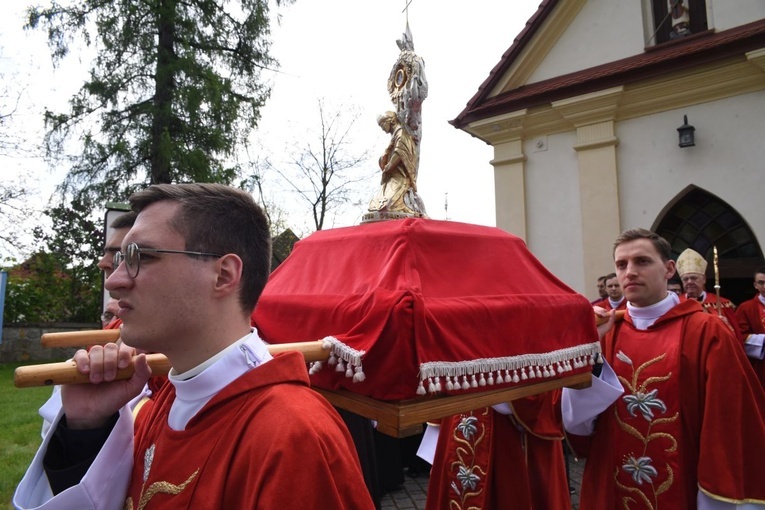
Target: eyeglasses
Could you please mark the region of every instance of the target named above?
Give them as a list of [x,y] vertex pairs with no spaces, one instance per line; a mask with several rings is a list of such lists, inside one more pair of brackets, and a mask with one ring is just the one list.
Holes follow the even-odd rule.
[[108,312],[104,312],[100,317],[102,322],[104,323],[108,323],[112,321],[115,317],[114,313]]
[[173,250],[163,249],[141,248],[136,243],[130,243],[127,247],[124,254],[119,251],[114,254],[113,265],[115,271],[124,260],[128,275],[132,278],[136,278],[139,272],[140,266],[140,261],[141,253],[159,253],[182,254],[193,256],[199,256],[219,258],[223,256],[218,254],[192,251]]
[[761,280],[757,280],[753,283],[755,283],[755,285],[761,286],[765,285],[765,281]]

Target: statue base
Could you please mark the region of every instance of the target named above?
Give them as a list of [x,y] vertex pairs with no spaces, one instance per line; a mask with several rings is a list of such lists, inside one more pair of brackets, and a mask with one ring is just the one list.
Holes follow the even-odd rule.
[[361,224],[392,220],[411,218],[428,218],[424,213],[410,213],[398,211],[397,212],[389,211],[375,211],[364,214],[362,217]]

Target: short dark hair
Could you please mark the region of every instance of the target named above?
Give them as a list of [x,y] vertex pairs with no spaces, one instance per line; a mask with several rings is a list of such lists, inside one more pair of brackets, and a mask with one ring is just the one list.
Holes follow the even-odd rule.
[[666,262],[671,259],[671,246],[664,238],[649,230],[641,228],[627,229],[618,236],[614,243],[613,251],[614,255],[617,247],[621,244],[639,239],[646,239],[650,240],[658,252],[663,261]]
[[604,279],[604,281],[606,281],[617,277],[616,273],[611,273],[603,277]]
[[261,207],[256,204],[251,195],[242,190],[221,184],[205,183],[157,184],[135,193],[129,199],[133,211],[138,213],[151,204],[162,201],[172,201],[180,203],[181,209],[170,225],[185,238],[185,250],[224,254],[237,254],[243,261],[242,277],[239,292],[239,302],[244,312],[251,313],[260,296],[270,274],[271,253],[271,239],[268,221]]
[[758,267],[754,272],[753,277],[756,278],[756,275],[759,274],[765,274],[765,267]]
[[114,219],[109,226],[113,229],[117,229],[132,228],[135,222],[137,215],[137,213],[131,210],[132,211],[128,211]]

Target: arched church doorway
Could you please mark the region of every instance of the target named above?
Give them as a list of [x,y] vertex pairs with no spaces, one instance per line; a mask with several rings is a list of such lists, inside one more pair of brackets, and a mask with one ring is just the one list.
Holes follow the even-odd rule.
[[734,208],[718,197],[698,187],[691,185],[676,196],[659,215],[653,229],[670,243],[674,260],[688,247],[703,255],[708,262],[706,287],[708,291],[715,292],[715,279],[713,259],[713,247],[717,247],[720,278],[720,294],[738,304],[754,296],[753,274],[756,269],[765,265],[765,259],[757,239],[745,220]]

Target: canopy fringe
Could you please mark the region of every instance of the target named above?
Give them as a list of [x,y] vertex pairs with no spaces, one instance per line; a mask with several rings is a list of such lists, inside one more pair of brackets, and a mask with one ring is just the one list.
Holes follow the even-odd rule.
[[595,363],[595,355],[600,353],[600,342],[587,343],[546,353],[525,354],[514,356],[470,360],[457,362],[435,361],[420,364],[420,380],[417,390],[417,394],[437,393],[442,385],[442,378],[447,391],[463,390],[497,384],[508,383],[516,383],[535,378],[548,378],[591,365]]
[[[593,342],[544,353],[522,354],[522,355],[451,362],[443,361],[427,362],[420,364],[419,381],[416,391],[417,395],[434,394],[445,391],[466,390],[498,384],[518,383],[529,379],[554,377],[576,369],[580,369],[595,364],[595,355],[601,353],[600,342]],[[333,337],[329,336],[323,339],[323,348],[331,351],[327,364],[355,382],[360,382],[366,379],[362,364],[362,358],[366,353],[352,348]],[[310,365],[310,374],[316,373],[323,368],[323,362],[315,362]]]

